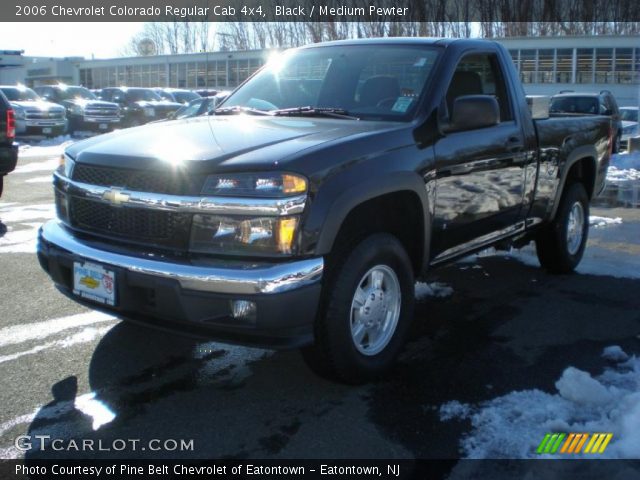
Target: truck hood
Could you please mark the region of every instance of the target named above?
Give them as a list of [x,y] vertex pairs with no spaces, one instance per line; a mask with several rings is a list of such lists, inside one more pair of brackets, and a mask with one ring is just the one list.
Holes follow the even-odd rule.
[[287,162],[300,156],[303,151],[323,143],[350,136],[375,133],[383,130],[399,128],[398,122],[380,122],[342,120],[319,118],[281,117],[234,115],[230,116],[206,116],[152,124],[123,130],[85,140],[74,144],[65,151],[79,163],[123,168],[160,170],[179,169],[195,172],[265,170],[286,168]]
[[27,110],[50,111],[64,111],[64,108],[56,104],[49,102],[40,100],[36,101],[31,100],[29,101],[12,101],[10,102],[13,107],[18,107]]

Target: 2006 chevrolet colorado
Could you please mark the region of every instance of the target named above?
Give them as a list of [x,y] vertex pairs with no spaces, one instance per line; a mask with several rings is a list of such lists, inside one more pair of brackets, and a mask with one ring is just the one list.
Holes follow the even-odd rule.
[[346,40],[292,50],[277,58],[233,92],[214,115],[135,128],[76,143],[67,149],[54,179],[58,219],[46,223],[40,231],[38,253],[41,264],[61,290],[83,304],[117,313],[123,318],[174,331],[195,333],[226,341],[282,347],[303,347],[304,357],[316,371],[349,383],[375,378],[388,369],[403,345],[413,314],[415,278],[431,268],[498,243],[522,245],[534,239],[541,264],[552,272],[571,272],[579,262],[587,241],[589,201],[602,190],[612,146],[611,124],[607,117],[533,119],[508,53],[497,43],[474,40],[413,39]]

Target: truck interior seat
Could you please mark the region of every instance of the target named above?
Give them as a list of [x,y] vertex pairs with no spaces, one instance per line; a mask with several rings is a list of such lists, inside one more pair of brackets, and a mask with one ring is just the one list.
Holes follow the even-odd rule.
[[483,90],[482,81],[478,73],[471,71],[456,71],[453,76],[451,83],[447,92],[447,106],[450,114],[452,112],[455,99],[462,96],[469,95],[483,95]]

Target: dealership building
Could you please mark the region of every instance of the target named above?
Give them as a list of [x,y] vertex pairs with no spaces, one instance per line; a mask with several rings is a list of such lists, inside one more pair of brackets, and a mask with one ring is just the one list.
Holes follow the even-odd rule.
[[[102,88],[112,86],[170,87],[194,89],[229,89],[237,86],[266,62],[273,51],[263,50],[151,56],[90,60],[76,57],[50,58],[25,56],[20,52],[0,51],[0,84],[22,83],[31,86],[61,82],[71,84],[80,84],[90,88]],[[551,95],[561,90],[588,91],[610,90],[616,97],[620,105],[638,105],[640,86],[640,36],[557,36],[498,39],[509,51],[520,74],[526,93],[531,94]]]

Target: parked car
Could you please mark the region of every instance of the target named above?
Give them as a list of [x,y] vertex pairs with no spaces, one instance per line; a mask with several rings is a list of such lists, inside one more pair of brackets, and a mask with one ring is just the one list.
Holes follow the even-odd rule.
[[623,131],[623,127],[619,109],[614,96],[610,91],[604,90],[597,93],[581,93],[568,91],[553,96],[551,100],[550,111],[552,115],[604,115],[610,117],[612,122],[614,143],[613,144],[613,153],[620,152]]
[[18,146],[15,142],[15,114],[9,102],[3,93],[0,90],[0,197],[3,191],[4,177],[15,169],[18,157]]
[[178,119],[189,118],[206,114],[213,113],[218,106],[229,96],[230,92],[224,91],[226,92],[221,92],[214,96],[208,97],[201,97],[193,100],[172,114],[170,114],[170,119]]
[[120,106],[123,126],[129,127],[141,125],[152,121],[166,118],[170,113],[174,112],[182,106],[181,104],[164,100],[152,89],[146,88],[109,87],[102,89],[101,96],[103,100],[116,103]]
[[120,108],[117,104],[100,100],[89,90],[80,86],[54,85],[37,87],[34,89],[42,98],[65,107],[68,124],[67,130],[69,134],[85,130],[107,132],[120,126]]
[[166,100],[172,101],[183,104],[187,104],[193,100],[200,98],[200,95],[192,91],[184,89],[168,88],[158,88],[153,90]]
[[146,325],[228,341],[282,348],[303,347],[303,356],[315,371],[348,383],[368,381],[387,371],[401,350],[413,318],[415,279],[429,270],[491,246],[523,246],[534,239],[541,264],[552,273],[571,273],[581,260],[588,236],[590,200],[604,188],[612,141],[609,117],[593,116],[548,118],[547,110],[533,119],[508,50],[496,42],[465,39],[384,38],[326,43],[290,50],[275,64],[268,64],[232,93],[215,115],[155,124],[96,137],[69,146],[54,179],[58,218],[45,224],[39,233],[38,259],[60,290],[78,302]]
[[638,119],[638,115],[640,108],[636,106],[625,106],[620,108],[620,114],[622,122],[622,134],[621,138],[622,144],[624,147],[629,138],[636,136],[640,134]]
[[15,113],[15,130],[17,135],[32,134],[38,134],[53,137],[63,134],[66,128],[67,122],[64,108],[60,106],[42,99],[32,89],[22,86],[0,86],[0,89],[9,101]]

